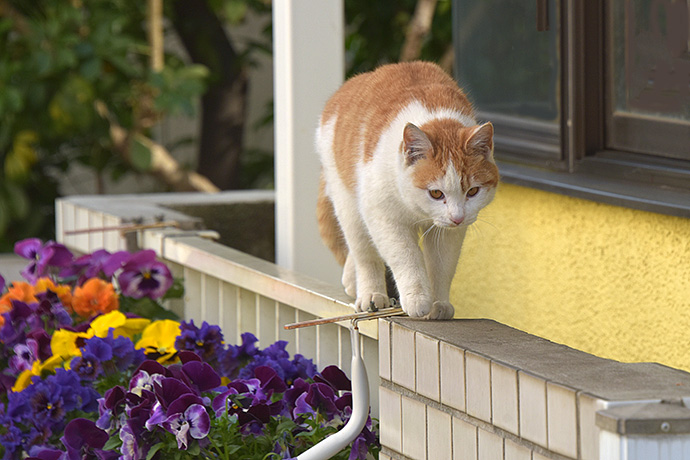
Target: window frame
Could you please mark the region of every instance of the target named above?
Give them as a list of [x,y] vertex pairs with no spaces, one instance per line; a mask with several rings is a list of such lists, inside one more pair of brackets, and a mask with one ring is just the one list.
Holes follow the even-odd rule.
[[[606,25],[610,19],[609,2],[593,2],[578,0],[550,0],[550,7],[557,1],[560,8],[559,24],[552,25],[560,28],[561,75],[560,98],[560,143],[555,144],[559,152],[553,152],[553,133],[547,136],[532,122],[516,123],[514,119],[507,124],[502,116],[494,116],[497,145],[495,155],[504,182],[636,209],[690,218],[690,161],[659,156],[647,155],[607,148],[607,99],[610,95],[606,75],[611,61],[606,54]],[[492,114],[479,112],[479,118],[493,122]]]

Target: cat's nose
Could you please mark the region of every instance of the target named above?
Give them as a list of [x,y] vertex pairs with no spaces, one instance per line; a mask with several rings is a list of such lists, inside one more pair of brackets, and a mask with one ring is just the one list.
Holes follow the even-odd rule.
[[464,216],[451,216],[450,219],[455,225],[460,225],[464,220]]

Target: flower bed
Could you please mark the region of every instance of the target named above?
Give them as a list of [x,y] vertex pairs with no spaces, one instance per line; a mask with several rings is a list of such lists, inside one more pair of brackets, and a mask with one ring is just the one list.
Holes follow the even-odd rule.
[[[311,360],[298,354],[291,358],[283,340],[262,349],[253,334],[243,333],[241,345],[225,344],[219,326],[179,321],[160,305],[163,299],[182,296],[181,284],[173,280],[167,267],[156,260],[153,251],[107,253],[102,250],[76,259],[63,245],[31,239],[17,243],[14,251],[30,260],[22,274],[27,281],[16,281],[7,286],[0,275],[0,325],[0,358],[4,367],[0,376],[0,451],[5,459],[165,459],[201,458],[218,459],[291,459],[342,427],[350,417],[352,402],[349,380],[337,366],[328,366],[319,373]],[[371,419],[354,443],[333,458],[355,460],[378,455],[379,445]]]

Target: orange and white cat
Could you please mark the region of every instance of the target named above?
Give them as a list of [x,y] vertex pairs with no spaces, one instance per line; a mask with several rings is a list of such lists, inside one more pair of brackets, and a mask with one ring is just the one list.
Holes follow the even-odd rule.
[[390,269],[396,282],[402,308],[409,316],[436,319],[453,318],[454,309],[450,302],[449,293],[467,228],[476,221],[479,211],[493,199],[499,176],[493,157],[493,126],[489,123],[477,125],[470,102],[452,78],[435,64],[419,62],[386,65],[349,79],[330,99],[324,108],[316,135],[316,145],[322,162],[322,174],[317,213],[322,238],[344,268],[342,281],[347,293],[356,298],[355,309],[361,311],[389,307],[385,278],[386,264]]

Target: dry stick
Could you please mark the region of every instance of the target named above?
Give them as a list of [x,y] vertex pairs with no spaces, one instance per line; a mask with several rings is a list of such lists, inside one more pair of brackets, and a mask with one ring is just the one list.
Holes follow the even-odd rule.
[[[150,151],[151,157],[150,173],[157,177],[176,191],[198,191],[214,193],[221,191],[208,178],[193,171],[185,170],[170,154],[163,146],[140,134],[134,134],[136,141],[143,145]],[[129,163],[129,154],[132,134],[120,126],[102,101],[95,101],[96,112],[110,123],[110,134],[114,149]]]
[[439,66],[449,74],[452,75],[454,74],[453,68],[454,62],[454,48],[451,43],[446,49],[439,62]]
[[400,55],[400,61],[410,61],[420,58],[423,42],[430,30],[437,2],[437,0],[418,0],[415,9],[413,16],[409,23],[405,38]]
[[155,228],[162,228],[169,227],[180,228],[179,222],[173,221],[167,222],[159,222],[147,224],[129,224],[96,228],[80,229],[65,231],[65,235],[73,235],[87,233],[112,231],[119,231],[122,233],[128,233],[140,230]]
[[288,330],[305,327],[313,326],[330,323],[352,320],[366,320],[392,316],[398,316],[405,315],[405,312],[399,306],[394,308],[388,308],[373,312],[362,312],[334,317],[328,318],[323,318],[293,323],[285,325],[284,329]]

